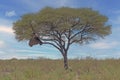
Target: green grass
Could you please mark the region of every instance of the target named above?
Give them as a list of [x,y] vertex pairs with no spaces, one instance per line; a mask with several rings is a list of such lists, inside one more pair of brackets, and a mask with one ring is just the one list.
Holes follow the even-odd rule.
[[110,60],[96,60],[90,59],[80,60],[74,59],[76,60],[69,60],[69,64],[72,69],[72,71],[67,70],[64,70],[63,65],[63,61],[61,60],[51,60],[47,59],[37,60],[18,60],[12,59],[14,60],[0,60],[0,80],[120,80],[120,60],[108,59]]

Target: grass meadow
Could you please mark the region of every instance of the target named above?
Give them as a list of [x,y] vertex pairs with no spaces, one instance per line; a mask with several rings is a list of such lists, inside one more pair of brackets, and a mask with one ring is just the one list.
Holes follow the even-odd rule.
[[114,59],[98,60],[92,59],[88,58],[90,59],[85,59],[77,60],[79,59],[69,60],[70,69],[71,67],[72,71],[66,70],[64,70],[63,66],[63,62],[62,60],[58,60],[42,59],[34,60],[30,59],[26,60],[19,60],[15,59],[9,60],[0,60],[0,80],[120,80],[120,59],[116,60]]

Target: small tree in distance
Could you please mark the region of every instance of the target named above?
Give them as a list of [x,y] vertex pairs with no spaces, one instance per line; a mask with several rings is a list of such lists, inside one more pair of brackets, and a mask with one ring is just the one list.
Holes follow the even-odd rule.
[[91,41],[94,41],[99,38],[103,38],[111,33],[111,26],[105,23],[108,21],[108,18],[97,11],[95,11],[90,8],[67,8],[69,7],[55,8],[47,7],[43,9],[40,12],[28,14],[23,15],[20,20],[16,21],[13,26],[16,36],[16,39],[19,41],[30,40],[33,36],[33,31],[37,35],[39,39],[38,42],[35,43],[38,44],[39,44],[39,40],[43,43],[40,44],[48,44],[53,46],[58,49],[61,53],[63,57],[64,61],[64,68],[67,69],[68,69],[68,61],[67,57],[68,51],[71,45],[75,43],[79,44],[83,44],[87,43]]

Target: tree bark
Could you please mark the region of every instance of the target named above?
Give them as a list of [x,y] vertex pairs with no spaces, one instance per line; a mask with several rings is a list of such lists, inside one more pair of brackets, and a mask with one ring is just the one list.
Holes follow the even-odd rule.
[[66,52],[63,56],[64,60],[64,67],[66,71],[69,67],[68,66],[68,64],[67,53]]

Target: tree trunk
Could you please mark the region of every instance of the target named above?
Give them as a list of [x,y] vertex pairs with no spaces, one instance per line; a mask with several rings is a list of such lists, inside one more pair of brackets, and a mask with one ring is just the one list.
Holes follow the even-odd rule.
[[67,54],[66,52],[64,56],[63,54],[64,62],[64,67],[66,71],[68,68],[68,63]]

